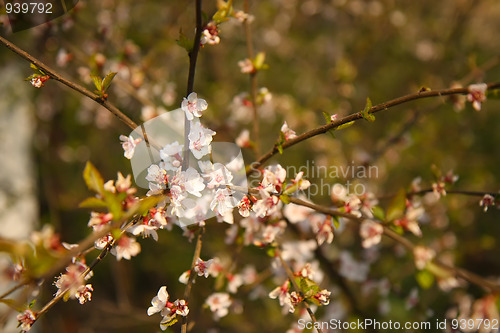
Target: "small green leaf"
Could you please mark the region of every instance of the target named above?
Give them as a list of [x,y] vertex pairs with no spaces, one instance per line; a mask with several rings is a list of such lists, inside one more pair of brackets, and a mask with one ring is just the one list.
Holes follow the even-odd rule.
[[273,247],[268,247],[266,251],[266,253],[269,257],[274,258],[276,257],[276,249]]
[[418,283],[422,289],[429,289],[433,284],[435,279],[433,274],[427,270],[422,270],[418,272],[417,272],[415,277]]
[[107,207],[107,206],[106,202],[99,198],[95,197],[90,197],[88,198],[87,198],[79,204],[79,207],[82,208],[100,208]]
[[332,122],[331,117],[328,113],[323,111],[322,113],[326,122],[326,124],[327,124],[331,122]]
[[93,191],[101,195],[104,191],[104,182],[102,177],[99,172],[95,167],[89,160],[86,165],[83,173],[83,177],[88,188]]
[[228,2],[221,1],[218,3],[223,5],[218,5],[219,8],[217,12],[213,15],[212,19],[216,24],[220,24],[221,23],[229,20],[229,16],[232,16],[233,14],[232,0],[228,0]]
[[373,206],[371,210],[375,218],[381,221],[385,221],[385,213],[383,209],[379,206]]
[[406,207],[406,192],[404,189],[400,189],[396,195],[391,202],[386,212],[386,219],[388,222],[393,221],[402,217],[403,217]]
[[97,91],[100,92],[102,91],[102,80],[99,76],[95,75],[91,75],[91,78],[95,86]]
[[340,227],[340,223],[338,218],[339,217],[335,216],[330,217],[332,218],[332,222],[335,229],[338,229]]
[[111,83],[111,82],[117,73],[118,72],[109,72],[102,81],[102,92],[105,93],[108,89]]
[[253,64],[256,70],[258,70],[267,69],[268,67],[265,63],[265,59],[266,57],[265,52],[259,52],[256,56],[254,60],[253,59]]
[[39,71],[38,67],[33,63],[30,63],[30,68],[31,68],[35,71]]
[[169,327],[173,325],[178,322],[177,316],[172,317],[168,316],[165,316],[163,320],[160,323],[160,325],[167,325],[165,326]]
[[372,103],[370,99],[370,98],[367,97],[367,100],[365,108],[361,112],[361,116],[366,120],[370,122],[374,122],[375,121],[375,117],[370,111],[372,107]]
[[141,216],[145,214],[149,211],[149,209],[157,205],[160,201],[164,199],[164,196],[151,196],[145,198],[141,200],[129,209],[126,213],[125,218],[129,218],[136,214]]
[[354,121],[353,121],[340,125],[339,126],[334,129],[337,130],[338,130],[350,127],[351,126],[356,122]]
[[188,39],[184,34],[181,29],[179,32],[179,37],[176,41],[178,45],[187,51],[188,53],[192,51],[193,47],[193,40]]
[[117,221],[120,220],[123,215],[122,202],[116,195],[117,194],[107,191],[103,191],[103,196],[107,206],[110,212],[113,216],[113,220]]

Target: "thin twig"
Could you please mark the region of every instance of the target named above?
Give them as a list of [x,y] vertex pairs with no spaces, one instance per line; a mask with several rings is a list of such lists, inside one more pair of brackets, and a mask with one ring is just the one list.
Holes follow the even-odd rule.
[[[419,92],[396,98],[392,100],[374,106],[370,108],[369,113],[376,113],[381,111],[385,111],[392,107],[409,102],[414,100],[426,98],[453,95],[463,95],[468,93],[468,88],[454,88],[452,89],[435,90]],[[363,118],[362,113],[361,112],[357,112],[309,131],[302,134],[293,139],[291,139],[282,144],[282,150],[286,149],[298,143],[336,128],[340,126]],[[255,163],[258,167],[280,151],[276,145],[275,145],[271,150],[259,158]],[[496,82],[488,84],[488,90],[496,89],[500,87],[500,82]]]
[[[250,100],[252,105],[253,119],[253,140],[255,144],[254,148],[257,156],[261,155],[260,146],[260,133],[258,112],[257,99],[257,71],[253,71],[249,74],[250,82]],[[244,11],[247,15],[243,23],[245,28],[245,37],[246,41],[247,55],[250,60],[253,60],[254,56],[254,51],[253,47],[252,38],[251,22],[249,21],[250,13],[250,0],[244,0]]]
[[[194,91],[194,84],[197,60],[199,52],[202,29],[202,11],[201,0],[196,0],[196,24],[195,37],[194,37],[192,50],[188,53],[189,57],[189,69],[187,87],[186,97]],[[188,137],[190,130],[190,122],[185,115],[184,128],[184,141],[186,145],[188,141]],[[189,156],[190,158],[189,150],[185,146],[182,167],[183,170],[187,169],[189,165]]]
[[[190,270],[189,278],[185,289],[183,297],[187,304],[188,304],[192,286],[194,282],[196,277],[196,273],[194,272],[194,268],[198,259],[200,257],[202,245],[202,238],[205,231],[205,227],[201,227],[198,232],[195,250]],[[187,333],[187,324],[188,326],[187,315],[182,320],[181,333]]]
[[137,124],[128,117],[115,106],[98,95],[90,91],[82,86],[67,79],[39,60],[7,40],[0,36],[0,43],[4,45],[9,49],[26,60],[32,63],[42,70],[53,79],[62,83],[72,89],[88,97],[103,106],[121,120],[126,125],[133,130],[137,127]]

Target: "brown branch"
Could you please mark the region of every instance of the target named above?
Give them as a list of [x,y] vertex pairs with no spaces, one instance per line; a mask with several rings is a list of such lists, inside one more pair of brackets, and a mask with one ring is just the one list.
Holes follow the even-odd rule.
[[[257,101],[257,71],[253,71],[249,74],[250,82],[250,98],[252,106],[253,118],[253,140],[255,144],[255,152],[258,157],[261,153],[260,148],[260,132],[258,112]],[[252,32],[249,19],[250,7],[249,0],[244,0],[244,11],[247,15],[244,21],[245,33],[246,44],[248,59],[253,60],[254,56],[254,52],[252,40]]]
[[9,49],[24,59],[32,63],[42,70],[53,79],[62,83],[72,89],[93,100],[101,105],[112,113],[131,129],[134,130],[138,125],[123,113],[115,106],[98,95],[90,91],[82,86],[71,81],[65,78],[54,70],[39,60],[2,37],[0,35],[0,43],[4,45]]
[[[200,44],[202,29],[202,11],[201,0],[195,0],[196,23],[195,36],[193,42],[193,46],[192,50],[188,52],[189,60],[189,69],[187,87],[186,97],[194,91],[194,84],[197,60],[200,48]],[[185,118],[184,125],[184,141],[186,145],[189,142],[188,137],[190,130],[190,123],[186,116]],[[189,165],[189,156],[190,158],[189,150],[185,147],[182,166],[183,170],[187,169]]]
[[[196,277],[196,272],[195,274],[194,269],[196,262],[200,257],[202,245],[202,238],[205,231],[205,227],[201,227],[198,232],[197,240],[192,262],[190,270],[189,278],[185,289],[183,297],[187,305],[188,303],[192,287]],[[188,326],[187,316],[183,316],[182,319],[181,333],[187,333],[187,324]]]
[[[392,107],[409,102],[414,100],[426,98],[453,95],[459,94],[463,95],[468,93],[468,88],[452,88],[454,89],[449,89],[425,91],[407,95],[373,106],[368,112],[375,113],[387,110]],[[293,139],[291,139],[282,144],[283,151],[284,150],[296,144],[318,135],[325,133],[340,126],[363,118],[361,112],[358,112],[342,118],[309,131],[302,134]],[[262,156],[255,162],[257,166],[261,165],[279,152],[278,147],[275,145],[271,150]],[[488,84],[488,90],[496,89],[500,87],[500,82]]]

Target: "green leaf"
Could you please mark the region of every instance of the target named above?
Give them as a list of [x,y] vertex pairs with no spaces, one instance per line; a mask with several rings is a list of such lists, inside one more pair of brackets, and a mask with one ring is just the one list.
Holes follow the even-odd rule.
[[288,195],[284,194],[283,194],[279,196],[280,199],[283,203],[288,204],[290,203],[290,200]]
[[323,111],[322,113],[327,124],[331,122],[331,116],[327,113]]
[[193,40],[188,39],[180,29],[179,33],[179,37],[176,41],[177,44],[188,52],[188,53],[192,51],[193,47]]
[[111,82],[117,73],[118,72],[109,72],[102,81],[102,92],[105,93],[108,89],[111,83]]
[[173,325],[178,321],[177,316],[172,317],[166,316],[165,317],[163,317],[167,319],[163,319],[160,323],[160,325],[167,325],[165,326],[169,327]]
[[107,205],[105,201],[96,197],[91,197],[87,198],[79,204],[79,207],[82,208],[100,208],[107,207]]
[[393,221],[402,217],[403,217],[406,207],[406,192],[404,189],[400,189],[396,195],[391,202],[388,208],[387,209],[386,215],[386,219],[388,222]]
[[338,218],[339,217],[335,216],[330,217],[332,218],[332,222],[335,229],[338,229],[340,227],[340,223]]
[[337,130],[338,130],[350,127],[351,126],[356,122],[354,121],[353,121],[340,125],[339,126],[334,129]]
[[103,194],[104,190],[104,182],[102,177],[99,172],[95,167],[89,160],[86,165],[83,173],[83,177],[86,184],[89,189],[99,194]]
[[435,279],[433,274],[427,270],[422,270],[418,272],[417,273],[415,277],[418,283],[422,289],[429,289],[433,284]]
[[102,80],[99,76],[95,75],[91,75],[91,78],[95,86],[97,91],[100,92],[102,91]]
[[381,221],[385,221],[385,213],[383,209],[379,206],[373,206],[371,210],[375,218]]
[[370,122],[374,122],[375,121],[375,117],[370,111],[372,107],[372,103],[370,99],[370,98],[367,97],[367,101],[364,110],[361,111],[361,116],[366,120]]
[[129,209],[126,213],[125,217],[128,218],[132,217],[132,216],[137,214],[141,216],[145,214],[149,211],[149,209],[156,206],[160,201],[164,199],[164,196],[151,196],[145,198],[141,200]]
[[233,13],[232,0],[229,0],[227,3],[223,1],[218,2],[223,4],[218,6],[219,7],[218,11],[214,14],[212,18],[215,23],[219,24],[228,20],[229,20],[229,15],[230,17]]
[[113,216],[113,220],[117,221],[120,220],[123,215],[122,202],[116,195],[117,194],[107,191],[105,191],[102,193],[107,206],[110,212]]
[[259,52],[256,56],[254,60],[253,59],[253,64],[256,70],[258,70],[267,69],[268,67],[265,63],[265,59],[266,57],[265,52]]

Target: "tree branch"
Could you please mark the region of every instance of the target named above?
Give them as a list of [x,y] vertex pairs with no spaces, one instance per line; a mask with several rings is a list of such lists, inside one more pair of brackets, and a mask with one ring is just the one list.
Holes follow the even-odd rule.
[[[409,102],[414,100],[426,98],[461,94],[462,95],[469,93],[467,88],[452,88],[454,89],[449,89],[425,91],[396,98],[392,100],[371,107],[368,112],[375,113],[387,110],[392,107]],[[355,113],[319,127],[302,134],[293,139],[291,139],[282,144],[283,151],[284,150],[296,144],[318,135],[325,133],[330,130],[350,122],[363,119],[361,112]],[[272,149],[257,160],[254,165],[258,167],[275,155],[279,152],[278,147],[275,145]],[[496,89],[500,87],[500,82],[488,84],[488,90]]]
[[115,106],[98,95],[90,91],[82,86],[71,81],[65,78],[54,70],[39,60],[2,37],[0,35],[0,43],[4,45],[9,49],[24,59],[32,63],[49,75],[50,78],[60,82],[72,89],[93,100],[101,105],[112,113],[125,124],[130,128],[134,130],[138,125],[129,118]]

